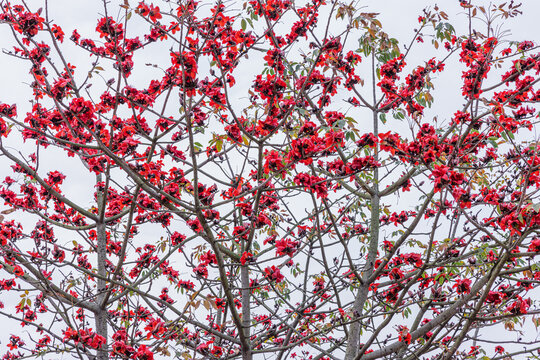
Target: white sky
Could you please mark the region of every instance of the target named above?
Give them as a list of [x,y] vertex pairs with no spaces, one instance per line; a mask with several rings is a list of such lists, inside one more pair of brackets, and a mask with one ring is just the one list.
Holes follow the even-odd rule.
[[[408,43],[413,33],[413,28],[418,26],[417,18],[426,6],[434,6],[436,2],[425,0],[364,0],[359,3],[366,7],[365,12],[378,12],[385,31],[391,36]],[[82,37],[95,37],[95,24],[99,14],[103,14],[102,1],[62,0],[49,0],[51,18],[63,27],[66,37],[66,48],[70,48],[69,37],[73,29],[77,28]],[[2,86],[0,86],[0,102],[18,104],[20,117],[27,111],[31,94],[27,85],[28,64],[14,59],[4,54],[0,54],[0,65],[2,77]],[[540,0],[524,0],[522,9],[524,14],[519,17],[505,21],[503,29],[511,30],[508,40],[530,40],[540,43],[540,33],[538,25],[538,16],[540,12]],[[448,100],[440,103],[436,109],[428,110],[428,113],[436,114],[447,119],[454,113],[461,101],[460,76],[456,76],[456,71],[448,70],[435,83],[437,90],[437,95]],[[456,0],[437,1],[450,17],[450,21],[459,31],[467,28],[467,16],[459,15],[463,11]],[[65,187],[66,192],[86,199],[94,189],[85,185],[93,183],[93,179],[77,178],[76,171],[73,171],[70,180]],[[431,47],[418,45],[421,51],[414,52],[408,63],[414,66],[419,65],[431,57],[430,52]],[[0,48],[10,50],[13,43],[7,26],[3,25],[0,29]],[[78,70],[83,71],[89,60],[85,53],[78,51],[76,56],[68,61],[78,66]],[[0,354],[10,334],[21,330],[3,326],[0,330]],[[31,0],[27,2],[30,6],[42,7],[44,2],[38,0]],[[77,168],[79,162],[68,159],[64,164]],[[57,165],[56,159],[47,159],[49,165]],[[474,1],[475,4],[489,4],[489,1]],[[0,170],[0,179],[7,174]],[[134,60],[144,64],[144,59]],[[133,7],[138,1],[131,1]],[[116,12],[108,15],[116,16]],[[0,296],[0,300],[8,302]],[[534,330],[531,324],[530,331]],[[143,82],[148,81],[142,77]],[[5,164],[0,160],[0,165]],[[115,0],[111,4],[119,2]]]

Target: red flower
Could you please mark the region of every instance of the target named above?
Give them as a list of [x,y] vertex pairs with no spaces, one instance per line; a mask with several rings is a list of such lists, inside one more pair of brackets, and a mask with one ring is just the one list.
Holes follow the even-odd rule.
[[58,41],[63,42],[65,34],[62,29],[58,25],[54,24],[53,26],[52,24],[51,30],[54,36]]
[[518,294],[517,296],[517,300],[513,302],[507,307],[506,311],[512,314],[516,315],[523,314],[527,314],[529,306],[530,306],[530,299],[526,299],[526,300],[522,299]]
[[157,20],[162,18],[159,7],[154,7],[153,3],[149,6],[141,2],[138,7],[139,14],[142,16],[147,16],[149,17],[151,21],[155,23]]
[[274,281],[278,283],[280,283],[284,278],[284,277],[280,272],[279,268],[278,268],[273,265],[271,267],[267,267],[264,269],[265,275],[266,278],[270,281]]
[[202,232],[203,230],[203,228],[198,219],[187,220],[187,225],[194,231],[198,233]]
[[179,279],[178,286],[187,290],[193,290],[195,286],[193,282],[184,280],[180,280]]
[[218,309],[223,309],[225,307],[226,303],[225,299],[220,298],[216,298],[215,300],[215,304]]
[[531,252],[540,252],[540,237],[535,237],[531,242],[528,248],[528,251]]
[[297,249],[299,245],[299,242],[288,239],[282,239],[277,241],[276,242],[276,254],[279,256],[287,255],[291,257],[293,256]]
[[255,258],[254,258],[253,254],[252,254],[248,252],[244,252],[240,260],[242,265],[245,265],[246,263],[250,263],[254,261]]
[[494,291],[490,291],[487,296],[485,301],[487,302],[485,303],[490,303],[496,305],[502,303],[503,295],[502,293]]
[[453,284],[453,288],[455,288],[458,294],[463,294],[463,293],[467,294],[470,293],[471,288],[470,286],[472,282],[470,279],[458,279],[454,285]]
[[26,12],[21,12],[15,22],[14,27],[15,30],[29,37],[35,36],[38,32],[38,31],[43,29],[44,18],[40,17],[40,10],[36,13]]
[[13,272],[15,276],[20,277],[24,275],[24,270],[18,265],[17,265],[13,268]]
[[201,255],[200,260],[201,260],[201,264],[206,265],[204,266],[211,264],[217,264],[217,258],[215,254],[213,252],[209,251]]
[[404,342],[410,345],[412,337],[410,333],[408,328],[404,326],[399,326],[399,340],[400,342]]
[[192,270],[198,275],[202,277],[207,278],[208,276],[208,270],[206,266],[202,264],[200,264]]
[[133,358],[139,360],[152,360],[154,359],[153,354],[147,347],[146,345],[140,345],[137,351],[134,355]]
[[10,341],[7,345],[7,347],[11,350],[19,349],[17,348],[20,346],[24,346],[25,344],[18,336],[12,335],[10,337]]

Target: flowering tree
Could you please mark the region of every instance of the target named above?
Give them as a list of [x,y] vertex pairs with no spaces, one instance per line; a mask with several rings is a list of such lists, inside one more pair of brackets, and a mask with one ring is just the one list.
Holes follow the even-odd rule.
[[[312,0],[300,5],[288,0],[200,3],[190,0],[178,2],[104,3],[93,34],[56,25],[45,1],[41,9],[2,1],[1,22],[12,31],[12,43],[4,55],[28,65],[31,103],[0,104],[0,160],[6,168],[0,192],[4,205],[0,227],[0,248],[2,317],[17,324],[2,342],[4,360],[62,353],[79,359],[333,359],[504,358],[538,351],[525,335],[503,347],[485,329],[514,332],[537,312],[531,293],[540,279],[536,260],[540,250],[540,154],[534,128],[538,116],[540,57],[533,42],[505,42],[498,24],[521,13],[518,5],[483,7],[460,2],[470,26],[462,35],[448,22],[448,15],[437,7],[423,12],[408,46],[387,35],[376,15],[337,1]],[[435,111],[437,78],[447,72],[461,78],[459,101],[450,113]],[[413,57],[416,45],[431,49],[428,58],[416,62]],[[76,52],[86,54],[89,64],[73,63]],[[147,55],[151,64],[135,61]]]

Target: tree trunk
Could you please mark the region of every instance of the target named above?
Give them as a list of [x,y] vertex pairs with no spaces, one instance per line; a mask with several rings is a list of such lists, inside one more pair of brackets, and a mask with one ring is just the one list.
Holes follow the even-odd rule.
[[[372,197],[372,201],[370,231],[370,238],[368,254],[362,277],[362,284],[359,289],[352,308],[353,316],[352,314],[353,319],[361,317],[365,302],[366,302],[369,290],[369,284],[367,281],[371,276],[373,274],[379,241],[379,222],[380,202],[379,197],[377,194]],[[344,360],[352,360],[356,358],[359,347],[359,343],[361,326],[360,322],[356,321],[351,324],[349,331],[349,335],[345,357]]]
[[247,266],[242,266],[240,272],[241,270],[242,296],[242,330],[248,345],[247,348],[243,347],[242,350],[242,360],[252,360],[252,353],[250,343],[250,336],[251,314],[250,301],[249,274],[249,270]]
[[[104,208],[104,194],[102,191],[98,191],[97,197],[98,207],[98,213],[100,217],[97,227],[97,250],[98,266],[97,293],[96,301],[98,309],[95,314],[95,321],[96,333],[104,337],[105,339],[105,344],[97,353],[97,360],[108,360],[107,342],[108,340],[107,335],[108,331],[107,326],[107,311],[104,303],[106,296],[106,278],[107,274],[106,269],[106,246],[107,242],[106,227],[103,222]],[[97,180],[99,182],[103,181],[101,175],[98,175]]]

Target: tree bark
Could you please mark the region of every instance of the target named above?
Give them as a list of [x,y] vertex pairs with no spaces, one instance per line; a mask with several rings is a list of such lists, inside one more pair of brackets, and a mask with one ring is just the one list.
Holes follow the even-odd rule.
[[248,266],[242,266],[240,270],[241,272],[241,280],[242,288],[241,292],[242,296],[242,329],[243,333],[248,345],[242,347],[242,360],[252,360],[252,353],[250,339],[251,312],[250,304],[249,271]]
[[[376,193],[372,198],[371,204],[370,239],[367,258],[362,277],[362,282],[359,289],[352,308],[353,318],[359,318],[362,314],[365,302],[366,302],[369,290],[369,284],[368,280],[373,273],[377,252],[379,240],[379,223],[380,201],[379,197]],[[355,359],[359,348],[359,344],[361,325],[359,322],[353,322],[350,326],[349,335],[345,357],[344,360],[351,360]]]
[[[108,330],[107,325],[107,313],[105,301],[106,301],[106,250],[107,240],[105,223],[103,222],[104,214],[104,195],[103,191],[99,190],[97,196],[99,219],[97,225],[97,268],[99,276],[97,280],[97,298],[96,296],[97,309],[95,313],[95,321],[96,333],[104,337],[105,339],[105,343],[103,347],[97,351],[97,360],[108,360],[107,341]],[[101,175],[98,175],[97,180],[99,182],[103,181]]]
[[[375,167],[373,177],[373,183],[371,199],[371,212],[369,228],[370,234],[368,253],[362,274],[362,280],[352,308],[352,314],[353,320],[361,317],[368,294],[370,285],[368,281],[373,273],[378,250],[379,240],[379,233],[380,203],[379,180],[379,169]],[[350,326],[345,357],[344,360],[352,360],[356,358],[359,348],[361,325],[358,321],[354,321]],[[373,135],[378,138],[378,113],[376,109],[377,100],[375,74],[376,73],[375,64],[374,52],[372,51],[371,61],[372,65],[372,99],[374,106],[372,113]],[[374,157],[375,161],[379,161],[379,147],[377,143],[374,149]]]

